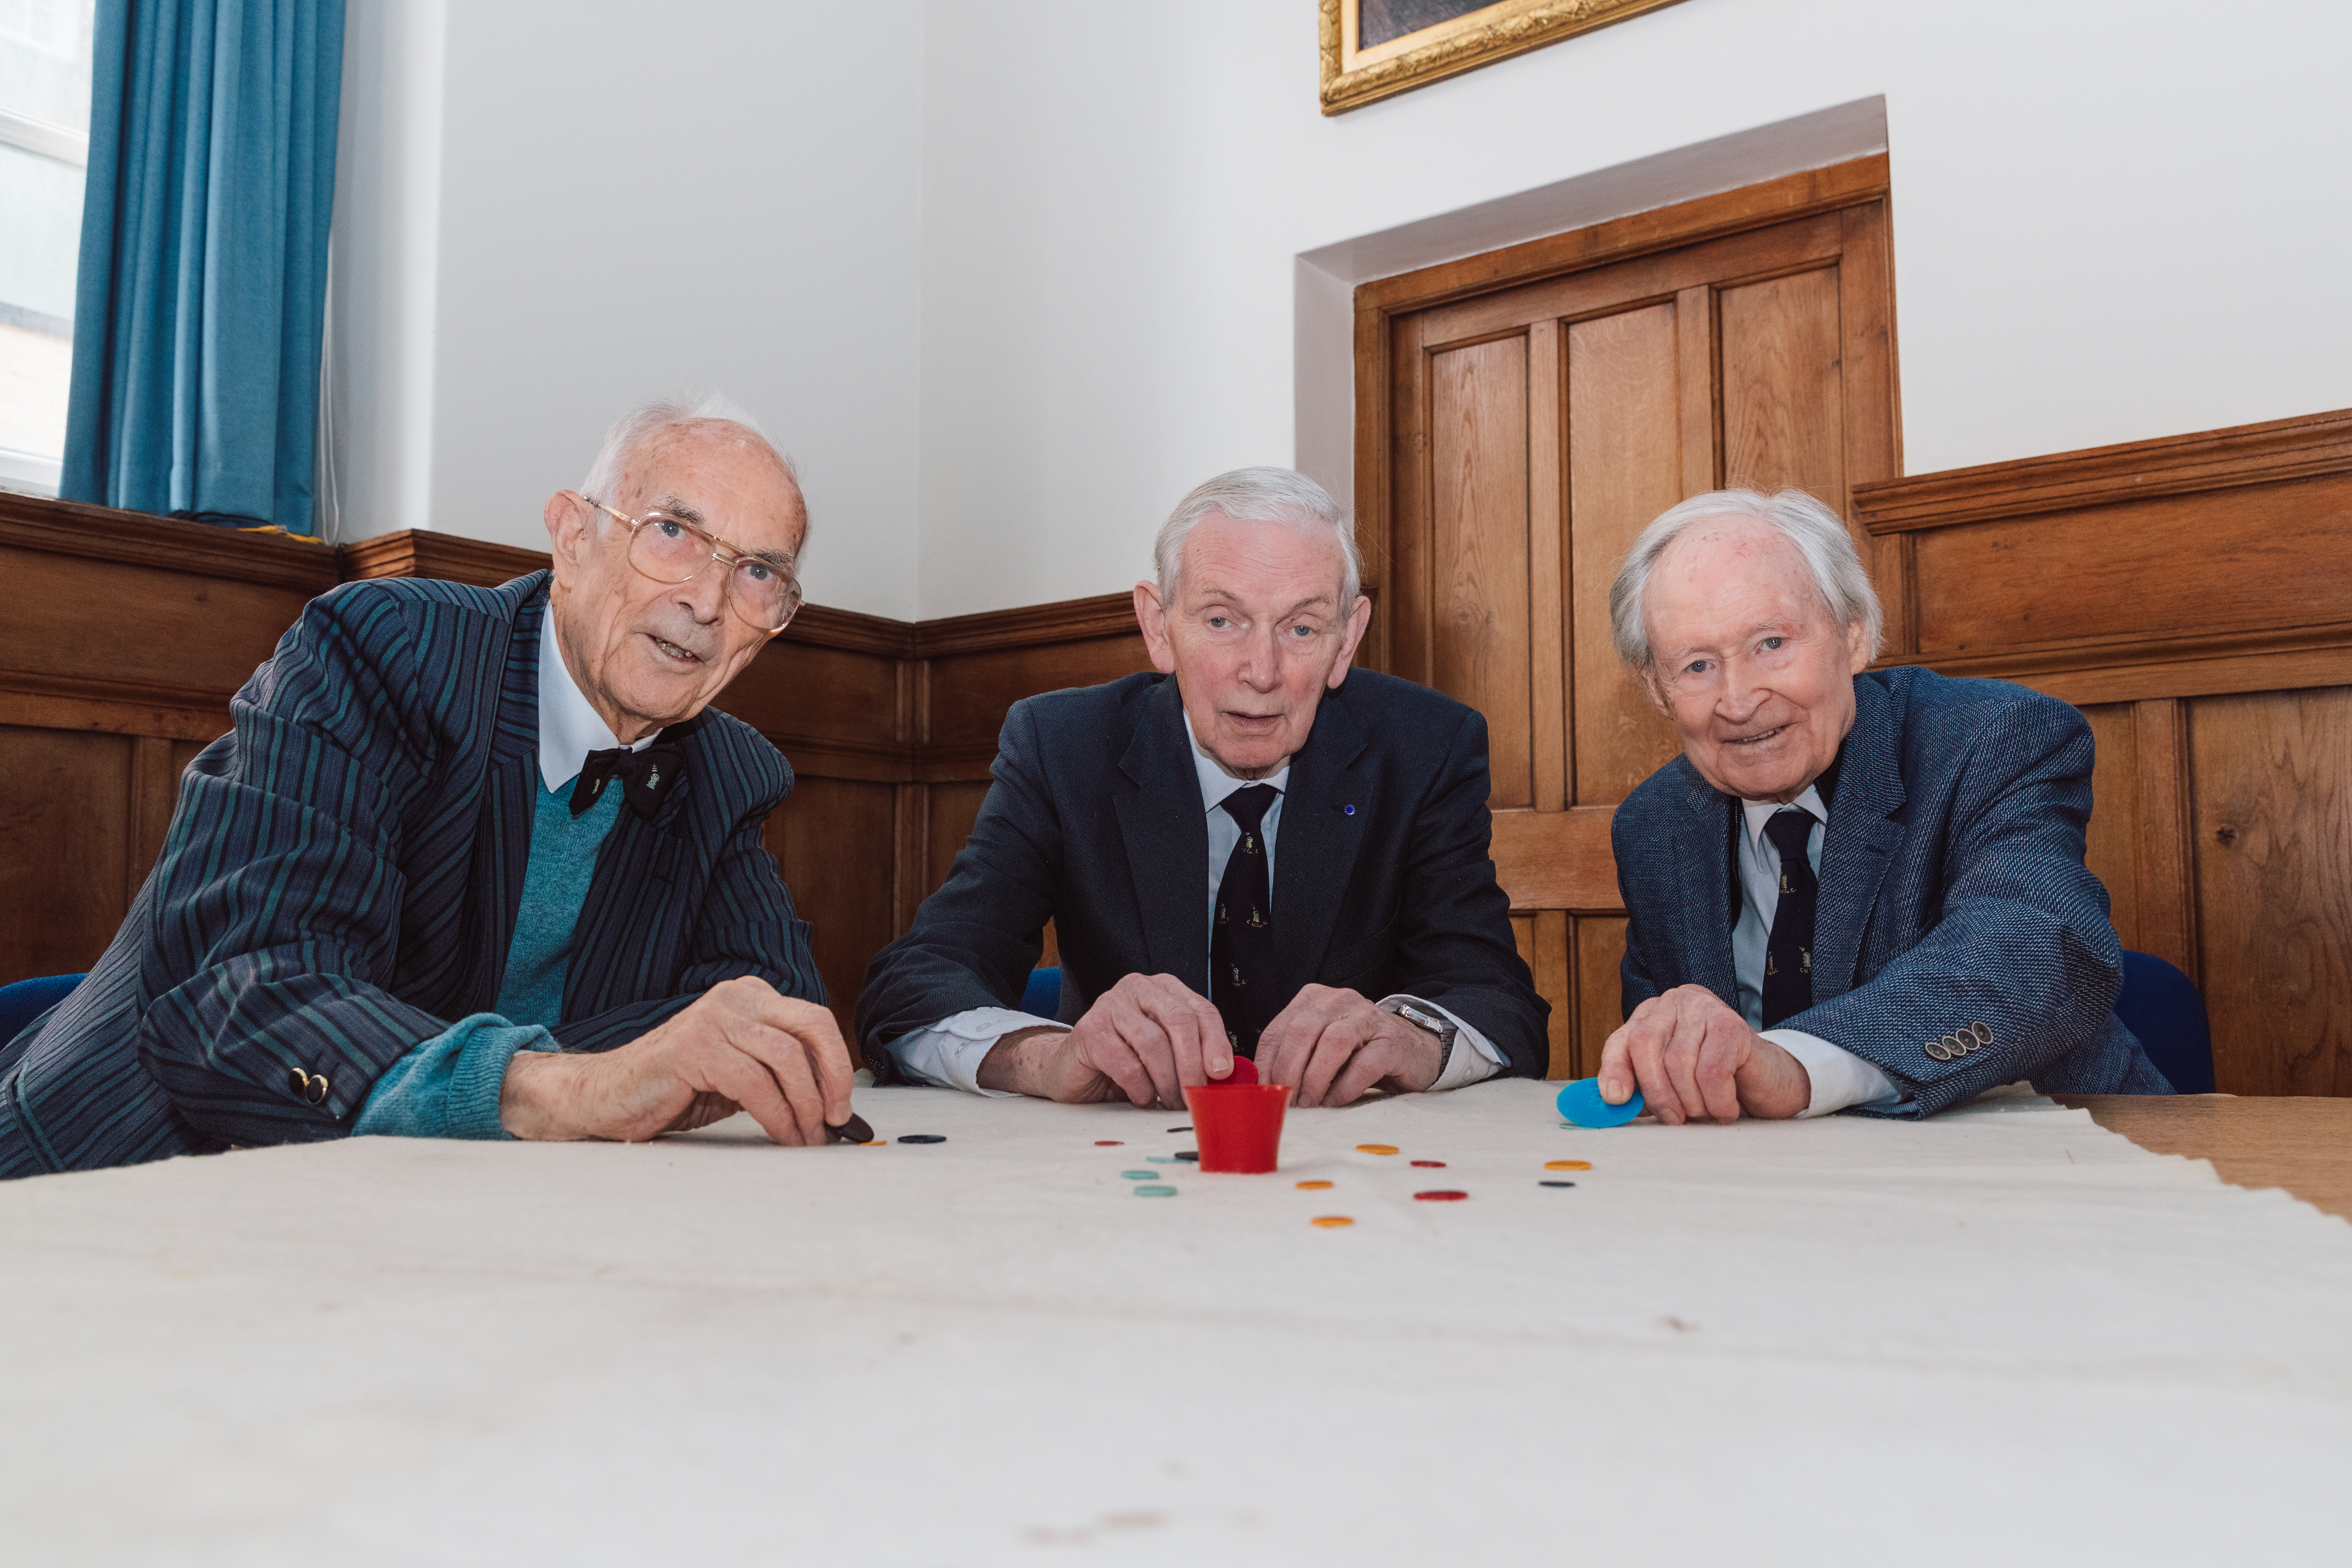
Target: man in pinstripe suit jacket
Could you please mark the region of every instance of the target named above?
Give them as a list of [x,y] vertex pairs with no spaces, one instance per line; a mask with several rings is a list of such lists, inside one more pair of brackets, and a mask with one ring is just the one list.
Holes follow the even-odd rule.
[[554,567],[490,591],[425,580],[353,583],[316,599],[232,703],[235,729],[190,764],[163,852],[111,947],[72,996],[0,1051],[0,1176],[107,1166],[237,1146],[331,1139],[356,1131],[639,1139],[745,1108],[781,1142],[819,1142],[847,1117],[851,1068],[788,893],[761,842],[764,819],[792,787],[789,766],[763,737],[706,705],[791,616],[806,511],[787,464],[748,426],[654,403],[616,425],[582,493],[561,491],[547,503]]
[[1603,1099],[1622,1105],[1637,1085],[1662,1121],[1719,1121],[1857,1111],[1923,1117],[2021,1079],[2046,1091],[2166,1093],[2169,1087],[2110,1008],[2120,984],[2120,953],[2104,889],[2084,864],[2094,744],[2085,721],[2072,707],[2002,681],[1948,679],[1919,668],[1868,671],[1880,635],[1880,606],[1843,521],[1811,496],[1790,490],[1706,494],[1669,510],[1640,536],[1612,588],[1612,630],[1619,652],[1678,730],[1685,753],[1640,785],[1615,814],[1612,839],[1629,921],[1622,982],[1628,1022],[1605,1043],[1599,1076]]

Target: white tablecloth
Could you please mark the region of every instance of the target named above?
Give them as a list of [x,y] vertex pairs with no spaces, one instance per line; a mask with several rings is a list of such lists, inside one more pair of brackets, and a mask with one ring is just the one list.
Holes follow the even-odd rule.
[[[2343,1563],[2352,1552],[2341,1500],[2352,1472],[2352,1227],[2284,1196],[2222,1186],[2204,1164],[2147,1154],[2074,1112],[2022,1095],[1918,1124],[1856,1121],[1580,1132],[1559,1125],[1546,1085],[1507,1084],[1291,1117],[1278,1175],[1216,1176],[1146,1159],[1192,1146],[1181,1114],[976,1100],[934,1089],[860,1089],[857,1106],[881,1133],[943,1132],[944,1144],[775,1150],[744,1120],[651,1146],[475,1144],[369,1139],[0,1185],[0,1331],[15,1352],[0,1384],[0,1558],[11,1563]],[[1172,1172],[1175,1198],[1133,1196],[1136,1169]]]

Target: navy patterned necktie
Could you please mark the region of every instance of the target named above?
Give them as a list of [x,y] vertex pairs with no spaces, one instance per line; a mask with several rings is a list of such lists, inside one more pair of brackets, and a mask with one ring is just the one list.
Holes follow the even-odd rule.
[[1280,793],[1272,785],[1257,784],[1233,791],[1220,805],[1241,828],[1241,837],[1228,860],[1220,883],[1213,920],[1211,998],[1223,1019],[1233,1048],[1242,1057],[1254,1058],[1260,1033],[1277,1013],[1268,857],[1261,824]]
[[1811,959],[1819,885],[1806,851],[1816,819],[1801,808],[1782,809],[1768,819],[1763,831],[1779,853],[1780,862],[1779,897],[1769,936],[1762,994],[1762,1021],[1769,1029],[1812,1005]]

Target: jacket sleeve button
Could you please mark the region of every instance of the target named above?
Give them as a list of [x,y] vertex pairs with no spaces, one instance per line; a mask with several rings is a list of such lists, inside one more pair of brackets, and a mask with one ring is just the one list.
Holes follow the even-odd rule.
[[1939,1062],[1951,1060],[1951,1053],[1940,1040],[1932,1040],[1924,1047],[1925,1052],[1932,1058]]
[[1969,1026],[1978,1045],[1981,1047],[1993,1044],[1994,1033],[1989,1023],[1976,1022]]
[[309,1085],[310,1076],[304,1069],[295,1067],[289,1069],[289,1090],[299,1098],[305,1095]]
[[310,1079],[307,1094],[308,1100],[314,1105],[322,1104],[330,1093],[330,1080],[323,1075],[314,1075]]

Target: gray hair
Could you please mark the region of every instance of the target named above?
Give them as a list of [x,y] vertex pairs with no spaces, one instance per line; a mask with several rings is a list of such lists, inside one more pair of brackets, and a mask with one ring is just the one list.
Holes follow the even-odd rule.
[[[761,447],[778,463],[798,490],[801,485],[795,464],[774,446],[755,418],[724,395],[715,393],[691,403],[682,398],[656,397],[630,407],[608,430],[581,487],[583,495],[611,505],[616,498],[611,493],[637,449],[665,431],[705,422],[726,422],[739,426],[744,434],[743,444]],[[600,512],[596,518],[599,532],[610,520]],[[807,523],[805,500],[803,496],[803,548]]]
[[1361,564],[1351,520],[1319,483],[1287,468],[1260,467],[1229,471],[1201,484],[1184,497],[1160,530],[1154,548],[1155,568],[1163,602],[1172,604],[1183,545],[1195,525],[1213,512],[1239,521],[1278,522],[1297,528],[1329,527],[1337,537],[1344,559],[1339,614],[1345,616],[1360,593]]
[[1618,570],[1609,595],[1612,635],[1617,654],[1632,668],[1645,671],[1652,663],[1643,609],[1644,592],[1657,563],[1669,547],[1693,525],[1716,517],[1746,517],[1775,529],[1797,549],[1808,567],[1822,605],[1839,626],[1864,626],[1870,658],[1877,657],[1883,635],[1883,613],[1874,589],[1843,521],[1812,495],[1791,487],[1768,496],[1754,489],[1726,489],[1693,497],[1668,510],[1644,528]]

